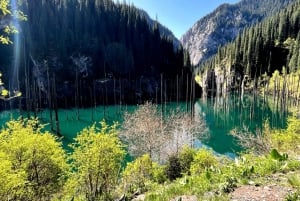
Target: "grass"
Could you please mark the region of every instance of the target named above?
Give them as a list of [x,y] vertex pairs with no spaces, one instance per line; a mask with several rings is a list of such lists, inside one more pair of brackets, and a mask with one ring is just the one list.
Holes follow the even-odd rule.
[[[268,156],[258,156],[251,154],[245,154],[240,157],[239,161],[230,161],[225,164],[221,164],[213,169],[208,169],[204,172],[197,174],[183,177],[178,179],[173,182],[170,182],[159,185],[157,185],[146,192],[146,200],[153,201],[168,201],[176,197],[183,195],[196,195],[199,200],[229,200],[229,193],[233,191],[238,186],[251,183],[253,185],[262,185],[269,182],[272,177],[275,173],[279,173],[287,178],[289,185],[298,188],[300,187],[299,171],[293,175],[288,176],[288,173],[300,168],[300,162],[296,160],[290,159],[283,161],[277,161]],[[281,182],[275,179],[271,182]],[[294,194],[289,196],[295,196]]]
[[[297,136],[300,134],[300,120],[294,117],[289,118],[289,124],[286,130],[268,130],[269,135],[265,135],[265,141],[272,145],[269,150],[260,154],[256,152],[249,151],[241,154],[235,159],[217,156],[212,152],[206,149],[202,149],[195,151],[185,150],[188,154],[180,154],[178,159],[183,167],[184,172],[180,172],[183,176],[171,181],[167,179],[159,184],[154,181],[150,182],[147,187],[147,191],[143,192],[146,196],[145,200],[152,201],[168,201],[183,195],[191,195],[195,196],[200,200],[230,200],[230,193],[236,188],[243,185],[252,185],[261,186],[276,185],[284,187],[289,187],[294,189],[286,198],[286,200],[300,200],[300,168],[299,151],[300,137]],[[184,160],[187,155],[189,160]],[[181,168],[174,168],[174,171]]]

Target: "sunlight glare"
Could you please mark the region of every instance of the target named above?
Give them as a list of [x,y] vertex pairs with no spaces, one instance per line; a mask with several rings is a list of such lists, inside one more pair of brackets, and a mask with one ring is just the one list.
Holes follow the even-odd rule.
[[18,32],[14,33],[13,43],[14,47],[14,57],[12,73],[10,87],[12,91],[18,91],[19,89],[19,81],[18,83],[19,78],[19,74],[20,58],[20,36],[19,32],[20,30],[20,26],[18,18],[18,5],[17,0],[11,0],[11,5],[13,16],[12,24],[13,26],[17,31]]

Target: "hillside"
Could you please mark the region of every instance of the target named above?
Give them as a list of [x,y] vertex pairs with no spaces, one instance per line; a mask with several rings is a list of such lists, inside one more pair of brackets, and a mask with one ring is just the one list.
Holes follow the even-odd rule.
[[[20,90],[24,92],[27,109],[46,106],[50,102],[57,101],[59,107],[67,107],[72,106],[83,107],[102,104],[138,103],[148,100],[162,101],[185,98],[185,92],[175,96],[173,92],[185,87],[186,79],[191,78],[189,69],[184,67],[184,52],[177,40],[169,30],[154,20],[150,19],[147,14],[131,5],[116,3],[110,0],[92,0],[78,1],[68,0],[60,1],[52,0],[48,1],[30,0],[23,2],[20,8],[27,16],[27,21],[21,22],[20,35],[20,47],[19,63],[21,67],[20,72],[23,76],[14,85],[22,86]],[[12,65],[17,56],[13,54],[13,45],[6,47],[0,47],[2,52],[8,53],[1,57],[2,66],[0,70],[8,77]],[[179,80],[182,84],[175,89],[175,83]],[[38,100],[37,105],[32,105]],[[52,101],[48,98],[54,97]]]
[[183,47],[189,51],[192,65],[196,65],[203,62],[216,53],[219,47],[235,39],[240,31],[247,27],[263,20],[264,18],[273,14],[284,8],[296,0],[244,0],[234,5],[224,4],[215,9],[213,12],[196,22],[180,39]]
[[[300,25],[300,2],[296,1],[285,9],[271,17],[267,18],[262,22],[255,25],[244,30],[235,40],[224,47],[219,49],[217,54],[196,69],[198,75],[197,79],[199,84],[203,87],[204,91],[215,88],[217,95],[224,95],[227,91],[236,90],[243,92],[244,88],[250,88],[255,91],[262,87],[268,88],[273,84],[276,93],[278,96],[281,87],[281,97],[292,95],[291,85],[296,85],[297,80],[287,80],[286,74],[298,73],[299,67],[299,47],[300,37],[299,33]],[[279,81],[279,74],[283,75],[283,80]],[[298,88],[293,89],[298,93]],[[274,79],[275,73],[278,78]]]

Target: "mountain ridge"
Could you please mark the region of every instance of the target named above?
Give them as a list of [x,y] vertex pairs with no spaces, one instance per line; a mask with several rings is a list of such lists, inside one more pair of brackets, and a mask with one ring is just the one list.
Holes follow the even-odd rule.
[[[50,0],[46,1],[34,0],[25,0],[19,9],[27,15],[27,21],[20,22],[20,48],[22,52],[19,62],[19,73],[25,75],[14,82],[16,86],[12,86],[25,93],[24,106],[28,111],[37,106],[41,108],[49,106],[54,107],[89,107],[100,104],[132,104],[141,103],[148,100],[153,100],[160,102],[167,100],[178,100],[186,97],[184,90],[179,96],[174,95],[175,87],[186,88],[184,83],[191,83],[186,79],[191,80],[191,71],[184,65],[184,53],[182,48],[174,49],[174,43],[175,37],[157,22],[146,18],[145,14],[141,14],[140,10],[133,6],[125,4],[117,4],[110,0],[90,0],[80,1],[66,0],[62,1]],[[8,53],[0,55],[1,63],[0,69],[5,75],[9,74],[14,64],[13,45],[0,47],[0,51]],[[182,81],[180,86],[173,84],[177,79]],[[39,93],[29,94],[34,89]],[[51,106],[55,101],[56,106]],[[9,79],[9,75],[4,77]],[[3,80],[8,84],[8,80]]]
[[161,35],[161,37],[168,37],[173,41],[174,49],[174,50],[178,50],[176,49],[180,48],[181,44],[180,40],[178,39],[168,27],[162,24],[158,21],[151,18],[147,12],[148,11],[146,11],[142,9],[137,8],[140,12],[140,13],[147,21],[150,27],[153,27],[156,22],[158,25],[159,30]]
[[258,22],[285,7],[295,0],[275,0],[277,1],[269,0],[244,0],[234,4],[223,4],[216,8],[214,11],[200,19],[180,38],[180,40],[184,48],[188,50],[190,54],[191,63],[194,65],[201,63],[217,52],[218,48],[235,39],[239,32],[245,28]]

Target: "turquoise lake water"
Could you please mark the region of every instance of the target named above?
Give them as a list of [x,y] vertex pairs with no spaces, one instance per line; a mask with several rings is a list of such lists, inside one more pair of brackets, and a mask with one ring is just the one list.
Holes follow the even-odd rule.
[[[255,129],[261,129],[263,124],[268,119],[272,128],[284,128],[286,125],[286,113],[272,105],[272,101],[268,101],[250,96],[246,96],[242,99],[234,96],[231,96],[225,99],[200,99],[195,102],[194,105],[195,114],[201,116],[205,123],[205,127],[202,132],[209,133],[208,137],[204,139],[196,140],[196,146],[206,146],[211,148],[216,152],[220,154],[232,155],[237,152],[241,151],[241,149],[229,134],[230,130],[236,128],[240,128],[244,126],[248,127],[250,131],[255,131]],[[135,110],[136,106],[99,106],[94,108],[82,109],[59,109],[59,117],[60,133],[62,134],[63,146],[67,149],[67,144],[71,142],[74,137],[85,127],[92,125],[94,122],[98,122],[104,119],[109,123],[116,121],[122,124],[122,118],[125,111],[131,112]],[[26,116],[28,115],[16,110],[11,110],[9,111],[2,111],[0,114],[0,122],[2,125],[11,118],[16,118],[21,115]],[[43,123],[47,124],[46,129],[50,130],[50,125],[49,110],[43,110],[38,113],[38,117]],[[183,110],[187,109],[187,104],[183,103],[169,103],[163,106],[168,110],[170,110],[179,107]],[[79,121],[77,118],[77,114],[79,114]]]

